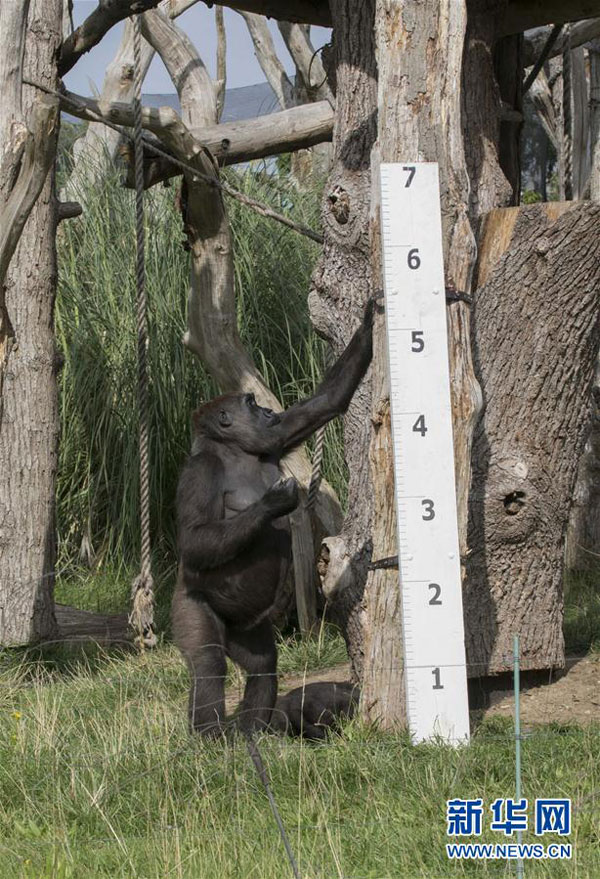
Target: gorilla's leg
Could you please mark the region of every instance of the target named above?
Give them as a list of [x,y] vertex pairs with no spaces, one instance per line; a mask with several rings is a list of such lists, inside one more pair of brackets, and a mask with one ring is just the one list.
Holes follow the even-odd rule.
[[224,642],[224,625],[206,603],[191,597],[183,588],[177,588],[174,598],[172,615],[174,639],[186,659],[191,677],[188,714],[190,730],[213,738],[224,732],[225,708],[224,693],[226,670],[226,656]]
[[239,712],[239,724],[242,731],[251,733],[259,729],[264,729],[268,726],[277,695],[277,655],[271,623],[267,620],[263,621],[250,630],[243,630],[227,627],[227,644],[229,656],[246,671],[248,675],[243,699]]

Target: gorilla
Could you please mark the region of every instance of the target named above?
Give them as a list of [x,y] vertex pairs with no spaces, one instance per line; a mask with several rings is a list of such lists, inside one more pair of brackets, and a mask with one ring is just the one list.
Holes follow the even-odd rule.
[[291,558],[291,542],[288,515],[298,505],[298,487],[294,478],[281,478],[280,458],[306,440],[314,431],[345,411],[372,358],[373,299],[367,304],[362,322],[343,353],[325,375],[315,394],[279,414],[258,405],[252,393],[216,397],[193,414],[193,448],[180,476],[176,497],[179,567],[172,608],[173,635],[186,660],[191,676],[189,719],[191,729],[212,737],[222,734],[225,720],[224,689],[227,655],[246,672],[247,678],[238,724],[245,734],[267,727],[277,695],[276,650],[269,614],[279,587],[285,579]]
[[277,698],[269,726],[271,732],[284,733],[313,740],[324,740],[330,730],[337,730],[343,717],[352,718],[359,701],[360,693],[359,686],[345,682],[341,683],[326,681],[307,684],[292,690],[286,694]]

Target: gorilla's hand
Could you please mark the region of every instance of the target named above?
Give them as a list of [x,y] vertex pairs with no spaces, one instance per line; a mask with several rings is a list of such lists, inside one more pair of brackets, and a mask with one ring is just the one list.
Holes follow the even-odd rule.
[[297,507],[299,499],[298,486],[294,477],[282,478],[273,484],[263,497],[263,500],[269,512],[275,518],[290,513]]
[[383,303],[384,298],[383,289],[375,293],[367,300],[363,316],[363,326],[367,329],[371,329],[373,325],[374,315],[376,311],[379,315],[384,312]]

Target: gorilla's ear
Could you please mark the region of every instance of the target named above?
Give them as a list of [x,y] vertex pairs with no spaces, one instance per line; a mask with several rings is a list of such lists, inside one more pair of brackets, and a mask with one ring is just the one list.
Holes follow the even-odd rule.
[[229,427],[233,423],[230,415],[226,410],[222,409],[219,413],[219,424],[224,427]]
[[204,411],[205,406],[201,406],[200,408],[192,413],[192,421],[193,427],[195,431],[199,431],[202,423],[205,412]]

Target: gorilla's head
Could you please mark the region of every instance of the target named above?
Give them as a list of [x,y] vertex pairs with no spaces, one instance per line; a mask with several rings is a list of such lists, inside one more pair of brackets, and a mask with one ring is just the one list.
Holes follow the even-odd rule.
[[269,454],[277,448],[279,440],[276,427],[281,422],[281,416],[270,409],[257,404],[253,393],[220,396],[206,403],[193,413],[194,439],[208,438],[237,447],[245,452],[258,455]]

